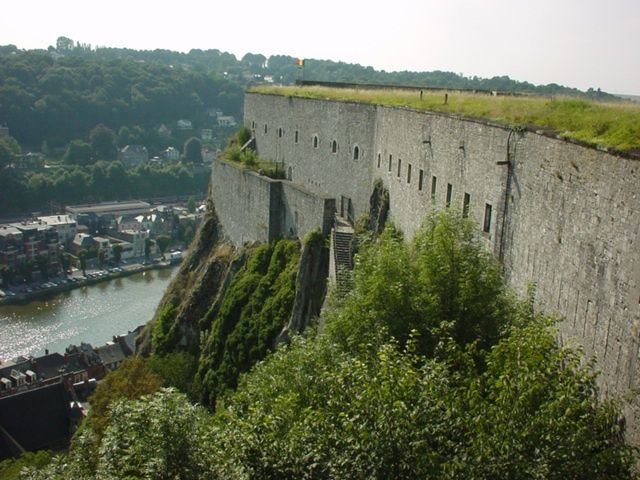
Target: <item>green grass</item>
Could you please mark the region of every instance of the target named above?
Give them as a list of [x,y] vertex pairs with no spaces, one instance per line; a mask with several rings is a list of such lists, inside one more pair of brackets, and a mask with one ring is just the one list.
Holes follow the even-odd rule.
[[312,86],[304,87],[287,87],[262,86],[250,88],[250,92],[275,94],[299,97],[368,103],[450,113],[468,117],[487,119],[502,124],[517,127],[527,126],[533,129],[550,129],[563,138],[579,140],[595,147],[611,149],[623,152],[640,151],[640,106],[629,102],[611,103],[601,103],[566,97],[551,98],[528,96],[492,96],[453,91],[449,92],[447,104],[443,103],[445,92],[424,92],[422,100],[418,91],[399,90],[393,89],[377,90],[336,88]]

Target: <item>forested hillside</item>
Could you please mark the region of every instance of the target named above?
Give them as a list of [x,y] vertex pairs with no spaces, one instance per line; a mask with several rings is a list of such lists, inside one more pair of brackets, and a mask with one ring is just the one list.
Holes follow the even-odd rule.
[[179,119],[188,119],[198,127],[208,127],[206,107],[216,107],[231,115],[240,116],[243,90],[240,84],[202,72],[150,62],[139,62],[129,58],[108,60],[97,56],[66,56],[55,59],[47,52],[29,51],[0,55],[0,123],[8,126],[12,135],[20,144],[38,148],[46,141],[49,148],[64,147],[73,139],[86,139],[96,125],[103,124],[117,132],[123,126],[133,130],[138,127],[144,145],[157,136],[152,130],[164,123],[172,125]]

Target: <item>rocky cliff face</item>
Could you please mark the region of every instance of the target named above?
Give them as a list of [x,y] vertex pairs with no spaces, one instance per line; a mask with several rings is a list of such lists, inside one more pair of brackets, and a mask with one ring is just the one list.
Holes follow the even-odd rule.
[[186,352],[195,359],[192,375],[192,397],[204,404],[213,407],[218,396],[227,389],[235,387],[239,375],[261,359],[280,342],[288,340],[289,334],[302,332],[319,313],[325,296],[328,265],[328,253],[324,238],[319,231],[310,234],[302,247],[298,241],[282,239],[266,244],[254,244],[236,248],[222,239],[220,223],[213,207],[201,227],[175,278],[167,290],[152,321],[148,324],[138,340],[141,354],[163,356],[177,352]]

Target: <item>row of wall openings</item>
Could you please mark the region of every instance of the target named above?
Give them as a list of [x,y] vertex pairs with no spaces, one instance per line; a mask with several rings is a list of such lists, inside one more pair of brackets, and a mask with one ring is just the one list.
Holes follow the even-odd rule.
[[[360,151],[359,146],[355,145],[353,151],[353,159],[358,160],[360,156]],[[319,139],[317,135],[314,135],[312,140],[313,148],[319,148]],[[337,153],[338,147],[337,141],[333,140],[331,143],[331,149],[332,153]],[[282,138],[284,135],[284,131],[282,127],[277,128],[277,134],[278,138]],[[299,131],[295,129],[294,136],[294,143],[299,143]],[[264,133],[267,134],[268,132],[268,125],[264,123]],[[255,129],[255,121],[252,121],[252,129]],[[378,158],[380,164],[380,154]]]
[[[485,206],[483,225],[483,231],[489,234],[491,226],[492,206],[488,202]],[[465,219],[469,216],[470,206],[470,194],[465,191],[463,198],[462,215]],[[446,208],[450,207],[453,194],[453,188],[452,184],[448,183],[446,193]],[[431,176],[431,195],[434,200],[437,192],[437,176]],[[418,186],[418,190],[422,192],[424,184],[424,170],[419,168]],[[409,162],[407,165],[407,183],[411,184],[412,166]],[[391,172],[393,167],[393,157],[390,153],[388,161],[388,172]],[[398,159],[397,175],[398,179],[401,175],[401,170],[402,160]],[[378,152],[377,163],[379,169],[381,166],[381,154]]]

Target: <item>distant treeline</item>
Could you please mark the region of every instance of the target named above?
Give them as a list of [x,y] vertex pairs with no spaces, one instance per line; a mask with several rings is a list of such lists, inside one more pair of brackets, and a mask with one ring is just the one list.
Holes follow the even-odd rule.
[[29,172],[23,174],[7,168],[1,173],[0,204],[3,214],[14,213],[51,208],[55,211],[60,209],[62,205],[134,198],[149,198],[170,195],[184,195],[203,194],[207,191],[209,176],[209,168],[175,165],[160,167],[145,165],[126,170],[120,162],[99,162],[87,167],[73,166],[54,168],[41,173]]
[[[284,55],[269,56],[248,53],[239,60],[232,54],[215,50],[191,50],[188,54],[166,50],[141,51],[119,48],[93,48],[61,36],[56,45],[46,50],[23,51],[12,45],[0,46],[0,124],[8,125],[12,133],[22,145],[40,146],[45,139],[50,147],[62,147],[75,138],[86,138],[90,130],[101,122],[116,131],[121,127],[138,125],[146,129],[182,118],[191,119],[198,128],[206,119],[206,107],[216,107],[231,115],[241,116],[244,89],[248,83],[269,80],[286,85],[302,78],[302,70],[295,65],[295,57]],[[305,59],[304,78],[309,80],[511,91],[523,91],[544,94],[585,96],[591,98],[610,100],[618,98],[597,89],[590,89],[586,92],[554,84],[536,86],[528,82],[518,82],[505,75],[488,79],[443,71],[421,72],[386,72],[359,65],[325,60]]]
[[231,115],[240,116],[244,88],[239,84],[206,72],[179,67],[174,68],[157,62],[139,62],[131,58],[109,59],[100,55],[68,56],[61,57],[45,51],[13,51],[3,46],[0,50],[0,125],[8,125],[11,134],[24,146],[40,147],[45,140],[50,148],[64,148],[71,140],[87,138],[90,130],[101,123],[117,132],[123,125],[131,128],[138,126],[145,130],[153,129],[162,124],[172,125],[179,119],[191,120],[195,128],[209,126],[215,119],[207,118],[207,107],[216,107]]

